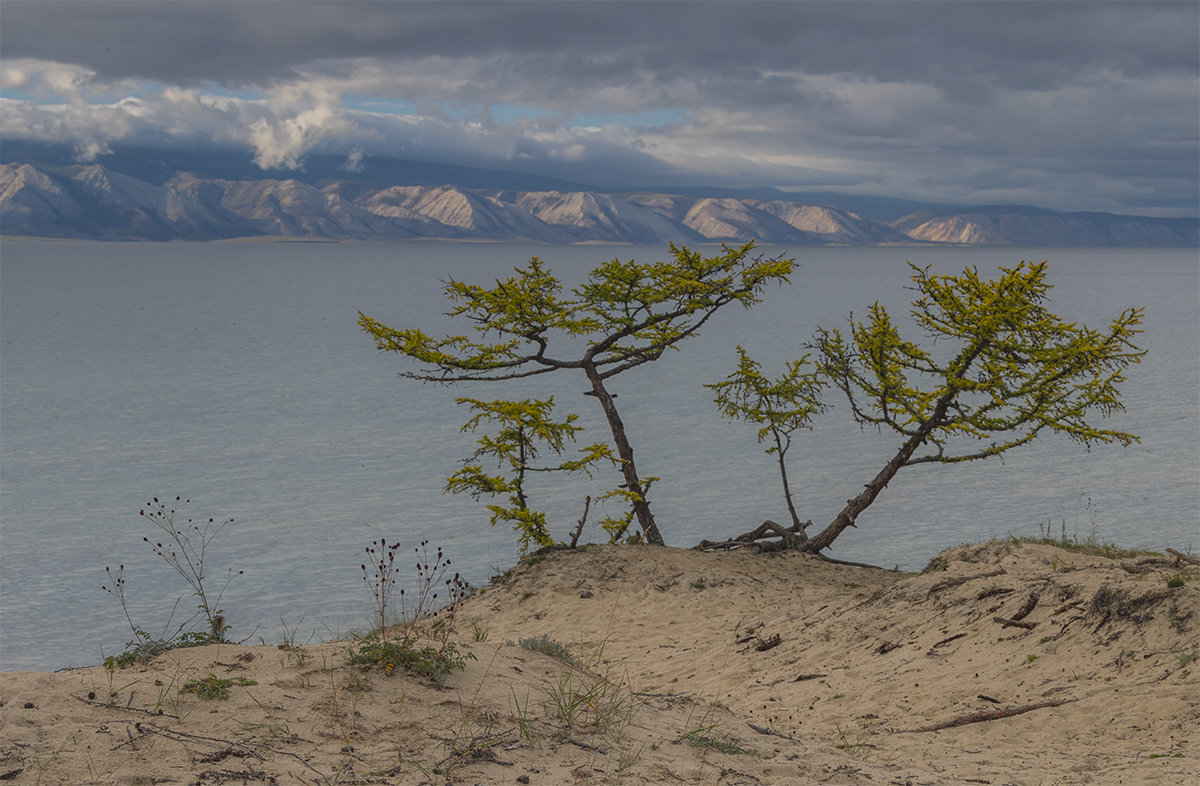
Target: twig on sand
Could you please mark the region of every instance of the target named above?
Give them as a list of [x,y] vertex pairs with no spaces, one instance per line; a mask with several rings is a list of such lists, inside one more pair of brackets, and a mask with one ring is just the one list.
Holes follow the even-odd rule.
[[154,734],[186,744],[187,741],[192,741],[223,746],[227,749],[239,750],[264,762],[265,758],[260,751],[265,751],[280,756],[292,758],[324,779],[324,773],[314,767],[302,757],[294,753],[276,749],[261,743],[253,742],[240,742],[223,738],[195,734],[167,728],[151,723],[136,722],[133,727],[142,735]]
[[908,730],[900,730],[896,733],[907,733],[928,732],[980,722],[995,720],[1010,717],[1043,708],[1055,707],[1075,701],[1077,699],[1062,699],[998,709],[984,710],[957,717],[949,721]]
[[1002,566],[993,571],[949,579],[937,583],[930,587],[927,593],[927,598],[936,592],[974,580],[982,578],[989,578],[1001,575],[1007,573]]

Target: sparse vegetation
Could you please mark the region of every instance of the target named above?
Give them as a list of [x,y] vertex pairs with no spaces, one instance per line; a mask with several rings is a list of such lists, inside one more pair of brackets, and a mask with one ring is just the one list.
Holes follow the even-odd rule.
[[[176,600],[160,634],[154,636],[133,621],[126,598],[125,567],[122,563],[114,573],[109,565],[104,568],[109,582],[101,587],[103,591],[117,598],[134,637],[121,654],[105,658],[105,664],[125,668],[137,663],[144,663],[165,652],[178,647],[200,646],[224,640],[231,626],[227,624],[220,603],[225,591],[234,578],[244,572],[228,569],[224,585],[214,594],[205,579],[206,550],[227,525],[233,522],[232,518],[217,522],[213,517],[201,525],[188,518],[185,524],[177,524],[176,520],[180,510],[191,501],[177,496],[171,506],[155,498],[140,510],[139,515],[149,520],[167,536],[164,541],[143,539],[159,557],[184,579],[198,600],[197,612],[182,622],[173,633],[169,632],[182,596]],[[204,620],[204,630],[185,630],[198,616]]]
[[[389,675],[398,667],[427,676],[442,685],[451,671],[464,669],[468,658],[475,658],[471,653],[460,653],[450,637],[454,630],[458,611],[469,589],[466,581],[458,573],[446,578],[451,564],[439,546],[431,564],[428,552],[428,540],[413,550],[417,557],[415,567],[417,578],[415,591],[407,594],[404,588],[399,589],[400,618],[397,625],[389,627],[387,613],[399,569],[395,563],[399,543],[389,545],[382,539],[365,548],[372,565],[362,564],[363,579],[373,596],[379,627],[361,639],[356,652],[352,653],[349,663],[361,665],[378,665]],[[444,606],[436,608],[439,590],[446,592]],[[430,640],[431,645],[419,646],[418,641],[423,638]]]
[[556,658],[572,666],[579,666],[578,662],[565,646],[544,634],[540,637],[521,638],[518,642],[518,646],[529,650],[546,654]]
[[255,686],[257,682],[240,677],[234,678],[219,678],[210,672],[205,678],[185,681],[179,690],[181,694],[192,693],[205,700],[227,700],[229,696],[229,688],[233,686]]

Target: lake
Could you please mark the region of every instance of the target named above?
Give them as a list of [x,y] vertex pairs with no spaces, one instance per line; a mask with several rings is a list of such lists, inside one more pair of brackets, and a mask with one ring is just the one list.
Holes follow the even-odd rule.
[[[440,283],[448,277],[485,283],[538,255],[569,284],[579,283],[588,268],[609,258],[663,258],[664,247],[441,243],[104,243],[47,241],[0,244],[0,669],[48,669],[97,663],[132,638],[117,600],[101,590],[107,566],[123,565],[130,611],[138,625],[158,635],[185,586],[141,541],[155,533],[137,513],[149,498],[188,497],[187,517],[235,518],[205,554],[209,583],[219,587],[228,569],[242,570],[223,598],[232,638],[275,643],[289,630],[304,642],[368,628],[371,598],[360,571],[363,548],[376,539],[439,546],[476,586],[518,558],[514,533],[490,526],[482,503],[441,493],[447,477],[474,448],[472,435],[458,433],[467,413],[453,399],[554,395],[560,413],[579,412],[582,444],[609,437],[582,375],[551,375],[520,383],[446,387],[401,379],[402,357],[380,352],[356,324],[358,310],[393,326],[452,332]],[[1108,425],[1142,435],[1139,445],[1091,450],[1052,436],[998,459],[964,465],[907,467],[829,552],[832,557],[917,570],[943,547],[1043,530],[1155,549],[1200,547],[1200,269],[1194,249],[788,248],[799,264],[790,286],[770,289],[758,308],[721,311],[683,351],[611,380],[642,474],[662,477],[650,494],[657,522],[669,545],[684,546],[747,532],[767,518],[787,521],[776,465],[747,425],[720,420],[705,384],[730,373],[741,343],[774,375],[818,327],[840,327],[879,298],[911,337],[907,259],[943,273],[1049,258],[1053,311],[1097,328],[1127,306],[1146,305],[1145,362],[1131,369],[1123,412]],[[834,409],[795,441],[787,461],[798,508],[819,529],[873,476],[899,445],[895,437],[861,431],[831,394]],[[565,540],[582,512],[584,494],[596,496],[619,482],[614,473],[576,481],[540,480],[531,493],[532,505],[547,512],[554,536]],[[602,543],[605,534],[592,522],[582,540]],[[194,600],[185,596],[175,618],[182,622]]]

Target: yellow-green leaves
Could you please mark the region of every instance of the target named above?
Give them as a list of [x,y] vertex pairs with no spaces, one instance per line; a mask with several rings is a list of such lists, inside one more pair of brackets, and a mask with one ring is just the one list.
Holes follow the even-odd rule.
[[812,417],[826,409],[821,402],[821,391],[829,384],[814,370],[809,370],[808,355],[787,364],[782,375],[773,380],[763,375],[761,365],[752,359],[742,347],[738,346],[739,362],[736,370],[720,383],[704,385],[716,392],[716,403],[722,415],[731,419],[740,419],[760,426],[757,437],[760,444],[770,435],[773,443],[765,452],[777,455],[787,506],[795,528],[803,535],[803,528],[793,503],[785,462],[785,456],[791,444],[791,435],[794,431],[811,426]]
[[[468,325],[475,335],[449,335],[438,340],[417,329],[393,329],[359,312],[359,323],[381,350],[397,352],[417,362],[419,368],[401,375],[414,379],[439,382],[494,381],[529,377],[568,368],[582,370],[610,425],[626,489],[647,543],[664,543],[654,523],[625,429],[604,383],[609,377],[656,359],[694,335],[717,310],[736,301],[747,308],[757,302],[769,283],[786,283],[794,265],[792,258],[752,256],[753,242],[710,256],[672,244],[669,260],[647,263],[615,259],[594,268],[583,283],[564,295],[562,282],[536,257],[508,277],[484,286],[450,280],[443,291],[453,305],[448,315]],[[528,529],[536,531],[539,525],[530,522]],[[496,515],[509,518],[507,510]]]
[[[553,398],[544,401],[531,399],[516,401],[499,400],[487,402],[469,398],[458,398],[457,403],[470,405],[473,414],[460,430],[474,432],[490,427],[492,431],[479,437],[476,449],[459,470],[447,479],[446,493],[469,493],[473,498],[507,496],[508,506],[488,504],[492,526],[499,521],[509,521],[518,535],[522,551],[553,545],[544,513],[530,509],[526,493],[527,475],[532,472],[584,472],[590,476],[593,465],[604,460],[617,462],[609,446],[599,442],[583,448],[578,458],[566,460],[552,466],[539,466],[536,462],[545,450],[559,457],[582,428],[573,424],[578,415],[570,414],[562,421],[552,421]],[[500,474],[488,474],[479,461],[482,457],[494,463]]]
[[906,463],[963,461],[995,455],[1030,441],[1045,428],[1083,443],[1137,441],[1134,435],[1099,427],[1087,420],[1092,413],[1105,417],[1121,409],[1119,390],[1127,366],[1140,362],[1144,352],[1133,343],[1141,321],[1142,309],[1127,309],[1102,331],[1066,322],[1046,308],[1048,263],[1022,263],[1013,268],[1002,267],[994,281],[981,278],[974,267],[955,275],[932,275],[927,268],[913,267],[917,293],[912,312],[914,319],[932,338],[935,346],[928,352],[902,339],[886,311],[876,302],[865,322],[852,323],[850,342],[837,331],[818,330],[816,337],[821,369],[848,397],[859,422],[888,426],[908,436],[922,435],[922,442],[936,447],[935,453],[910,457]]
[[771,379],[762,374],[762,365],[751,358],[742,346],[737,346],[739,361],[736,370],[721,382],[704,385],[716,392],[715,403],[723,416],[735,420],[743,420],[760,426],[757,437],[760,443],[770,435],[775,435],[774,446],[767,448],[767,452],[783,452],[792,432],[810,427],[813,416],[825,410],[821,400],[821,391],[829,384],[809,366],[808,356],[789,362],[779,377]]

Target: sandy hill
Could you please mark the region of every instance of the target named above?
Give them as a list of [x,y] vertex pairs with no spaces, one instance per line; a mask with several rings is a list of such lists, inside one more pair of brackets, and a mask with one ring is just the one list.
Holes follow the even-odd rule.
[[[346,665],[352,642],[287,647],[214,646],[173,650],[144,665],[109,673],[101,666],[54,673],[18,672],[0,674],[0,779],[15,783],[546,784],[1179,784],[1200,782],[1200,569],[1150,555],[1095,556],[1045,545],[998,543],[948,550],[919,575],[839,564],[800,554],[711,553],[633,546],[590,547],[531,556],[464,604],[456,619],[455,643],[472,658],[440,686],[424,676]],[[227,700],[203,699],[179,688],[207,677],[233,681]]]

